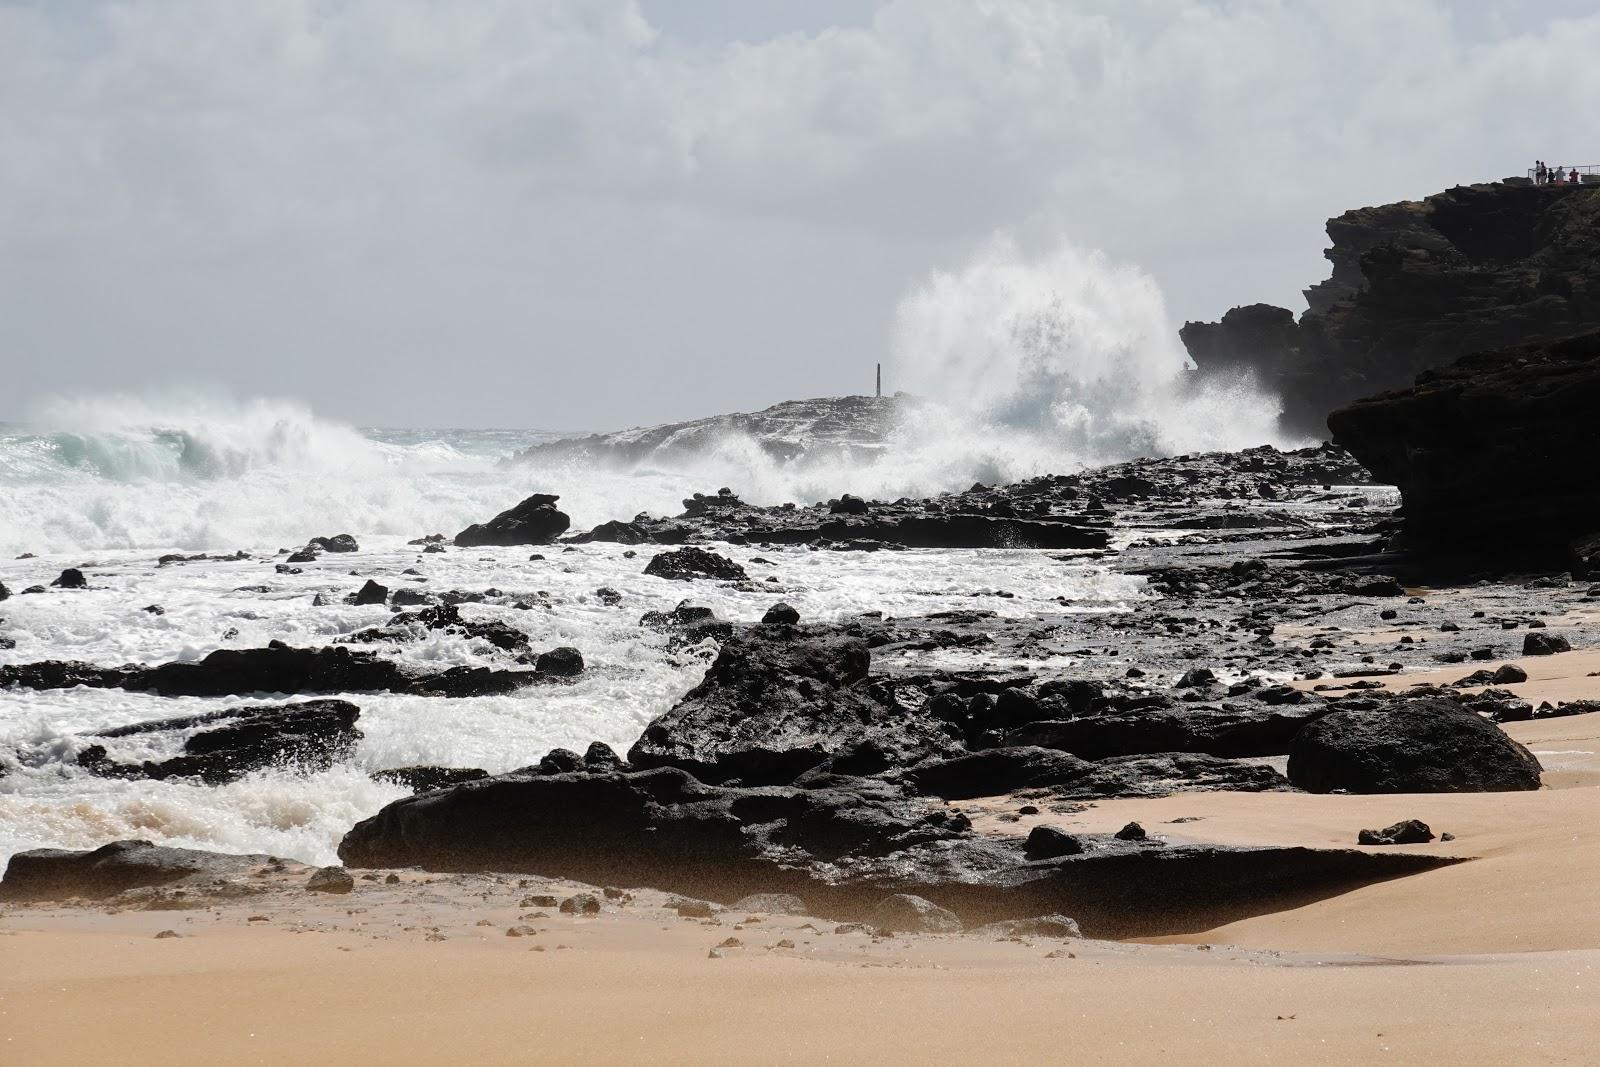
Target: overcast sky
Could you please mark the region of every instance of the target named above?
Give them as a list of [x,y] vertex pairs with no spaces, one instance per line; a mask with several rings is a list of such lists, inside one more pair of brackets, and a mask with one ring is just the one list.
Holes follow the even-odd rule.
[[18,416],[46,396],[188,383],[310,400],[317,412],[366,424],[606,428],[764,406],[779,399],[870,390],[873,363],[888,354],[897,304],[935,270],[956,271],[1000,238],[1024,257],[1075,245],[1145,269],[1161,287],[1173,325],[1262,299],[1303,310],[1299,289],[1325,276],[1323,220],[1343,210],[1520,172],[1533,162],[1600,163],[1592,101],[1600,98],[1600,15],[1578,2],[1043,0],[249,0],[0,0],[0,416]]

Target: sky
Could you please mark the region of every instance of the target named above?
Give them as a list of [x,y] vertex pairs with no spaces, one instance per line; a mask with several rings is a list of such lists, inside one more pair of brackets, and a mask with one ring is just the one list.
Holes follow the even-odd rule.
[[603,429],[761,407],[786,398],[871,391],[874,362],[894,359],[896,314],[911,294],[1004,247],[1026,264],[1086,253],[1153,278],[1172,326],[1261,300],[1303,311],[1302,288],[1326,276],[1324,220],[1344,210],[1522,172],[1535,160],[1600,164],[1589,102],[1600,97],[1600,16],[1589,3],[1198,0],[262,0],[0,0],[0,418],[16,418],[52,398],[180,385],[306,399],[321,414],[368,425]]

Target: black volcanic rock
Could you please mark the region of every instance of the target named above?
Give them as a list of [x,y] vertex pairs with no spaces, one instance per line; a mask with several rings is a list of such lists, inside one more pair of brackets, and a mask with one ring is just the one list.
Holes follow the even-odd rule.
[[792,856],[835,863],[851,855],[884,855],[920,842],[966,834],[967,820],[937,803],[900,797],[888,790],[876,795],[837,790],[782,787],[739,789],[706,785],[674,767],[627,773],[513,774],[397,801],[351,830],[339,847],[340,858],[350,867],[421,865],[440,870],[505,870],[546,871],[597,883],[662,885],[669,870],[695,880],[724,878],[719,896],[767,890],[768,878],[781,882],[783,866]]
[[676,707],[650,724],[628,754],[629,764],[641,768],[677,766],[710,783],[736,778],[748,784],[787,783],[824,760],[869,744],[891,765],[903,766],[957,750],[956,730],[934,716],[880,703],[866,687],[870,657],[866,640],[827,629],[765,624],[730,633],[702,681]]
[[1433,840],[1435,836],[1427,824],[1415,819],[1408,819],[1378,830],[1370,829],[1361,829],[1358,834],[1358,843],[1362,845],[1386,845],[1427,843]]
[[481,524],[471,525],[456,535],[453,543],[463,547],[492,546],[539,545],[551,544],[570,527],[570,518],[554,507],[560,496],[548,494],[534,494],[512,508]]
[[399,785],[415,793],[419,793],[452,787],[464,782],[478,780],[489,776],[487,771],[476,768],[456,768],[427,765],[415,765],[407,767],[393,768],[375,772],[370,776],[377,781]]
[[50,583],[54,587],[66,589],[80,589],[87,588],[87,581],[81,570],[74,568],[67,568],[62,571],[59,577]]
[[[1401,488],[1406,542],[1417,550],[1441,557],[1471,556],[1493,561],[1536,559],[1562,566],[1571,564],[1574,546],[1600,531],[1600,353],[1600,331],[1555,342],[1480,353],[1420,376],[1411,388],[1370,397],[1328,416],[1335,437],[1380,478]],[[1486,504],[1486,487],[1493,487],[1493,505]]]
[[767,609],[761,621],[770,624],[777,624],[794,625],[800,623],[800,616],[798,610],[784,602],[777,602]]
[[1392,793],[1468,792],[1536,790],[1540,785],[1540,764],[1534,756],[1493,723],[1447,698],[1419,698],[1388,701],[1370,709],[1336,710],[1304,728],[1291,745],[1287,776],[1294,785],[1311,792]]
[[383,604],[388,600],[389,591],[386,587],[369,578],[364,584],[352,597],[351,602],[357,605],[368,605]]
[[0,688],[56,689],[83,686],[152,692],[165,696],[222,696],[261,693],[297,693],[385,691],[446,696],[496,695],[511,692],[545,678],[536,670],[504,670],[458,666],[430,673],[413,671],[368,652],[357,652],[346,646],[297,649],[275,641],[260,649],[218,649],[197,662],[178,661],[150,667],[132,665],[108,669],[71,661],[48,661],[0,666]]
[[121,840],[87,851],[40,849],[13,854],[0,883],[0,901],[60,900],[71,897],[104,898],[132,889],[240,875],[280,861],[265,855],[236,855],[158,846],[147,840]]
[[1086,777],[1092,771],[1089,763],[1068,753],[1035,747],[1012,747],[991,749],[923,763],[905,772],[904,779],[915,792],[951,800],[1001,795],[1025,788],[1054,786]]
[[905,771],[899,778],[912,792],[955,800],[1000,795],[1023,789],[1047,789],[1054,796],[1066,799],[1088,799],[1106,797],[1161,796],[1179,792],[1226,790],[1246,792],[1288,790],[1289,782],[1272,768],[1196,753],[1150,753],[1087,761],[1062,751],[1031,747],[1001,747],[925,763]]
[[1291,742],[1304,726],[1327,712],[1327,705],[1320,702],[1273,706],[1228,702],[1218,706],[1202,704],[1162,704],[1103,710],[1069,719],[1036,721],[1016,728],[1006,735],[1006,744],[1039,746],[1067,751],[1086,759],[1154,753],[1192,752],[1228,757],[1280,755],[1289,751]]
[[1600,213],[1592,186],[1483,184],[1452,189],[1421,200],[1352,210],[1328,222],[1333,277],[1306,292],[1310,308],[1296,324],[1288,311],[1260,305],[1232,310],[1218,324],[1188,323],[1180,334],[1202,376],[1248,370],[1284,399],[1283,425],[1293,433],[1321,435],[1327,413],[1361,397],[1408,385],[1418,374],[1483,349],[1557,339],[1600,327],[1600,229],[1594,224]]
[[[1541,630],[1534,630],[1525,635],[1523,645],[1523,656],[1541,656],[1570,651],[1572,646],[1566,637]],[[1526,680],[1526,673],[1520,680]]]
[[110,760],[103,745],[91,746],[78,754],[79,765],[104,777],[163,779],[193,777],[211,784],[222,784],[268,766],[290,764],[310,770],[325,770],[350,756],[362,735],[356,727],[359,707],[346,701],[329,699],[274,706],[234,708],[203,716],[153,721],[102,731],[97,737],[115,738],[185,729],[201,723],[218,722],[222,725],[200,730],[184,740],[182,756],[133,764]]
[[612,885],[646,885],[717,901],[732,901],[756,892],[799,895],[816,914],[868,918],[885,894],[910,892],[972,923],[1070,912],[1092,936],[1126,936],[1213,928],[1223,919],[1285,907],[1373,880],[1454,863],[1451,857],[1302,849],[1164,845],[1086,835],[1081,853],[1048,859],[1029,857],[1017,835],[980,835],[945,803],[905,797],[886,785],[857,781],[856,788],[730,787],[705,785],[679,770],[664,768],[623,774],[512,774],[396,801],[350,830],[339,847],[340,859],[349,867],[419,866],[429,870],[524,872]]
[[1082,853],[1085,847],[1077,836],[1048,825],[1039,825],[1032,828],[1025,842],[1024,849],[1027,856],[1031,859],[1049,859]]
[[645,567],[644,574],[674,580],[693,580],[699,578],[734,581],[746,580],[748,575],[742,566],[714,552],[690,546],[678,550],[660,553],[653,557]]
[[351,553],[359,551],[359,546],[356,540],[351,534],[345,533],[327,537],[313,537],[308,542],[306,548],[331,553]]

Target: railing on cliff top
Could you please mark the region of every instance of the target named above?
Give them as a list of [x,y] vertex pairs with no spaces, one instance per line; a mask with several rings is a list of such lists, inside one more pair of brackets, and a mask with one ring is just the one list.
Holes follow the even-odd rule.
[[[1580,165],[1561,168],[1550,167],[1549,173],[1552,179],[1559,174],[1560,181],[1551,180],[1546,184],[1571,184],[1570,179],[1571,172],[1575,170],[1579,173],[1581,184],[1600,184],[1600,165]],[[1526,175],[1530,181],[1537,181],[1537,168],[1529,168]]]

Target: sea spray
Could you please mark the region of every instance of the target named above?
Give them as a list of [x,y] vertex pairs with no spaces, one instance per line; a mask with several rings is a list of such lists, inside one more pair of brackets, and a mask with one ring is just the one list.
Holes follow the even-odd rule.
[[935,270],[901,301],[896,320],[890,369],[896,385],[934,401],[909,419],[898,443],[902,452],[922,454],[924,462],[950,469],[958,459],[989,471],[993,480],[1008,480],[1145,456],[1287,443],[1275,427],[1279,402],[1244,380],[1197,389],[1189,379],[1187,358],[1177,341],[1159,287],[1144,271],[1063,242],[1044,255],[1024,255],[1014,238],[1001,233],[956,271]]

